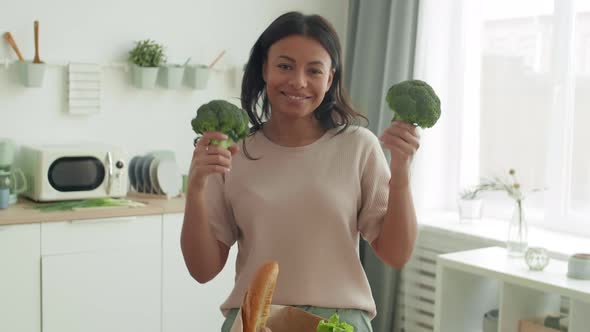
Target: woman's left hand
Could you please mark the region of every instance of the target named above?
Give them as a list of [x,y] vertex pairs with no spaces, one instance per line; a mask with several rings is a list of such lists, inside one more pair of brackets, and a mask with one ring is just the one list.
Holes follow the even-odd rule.
[[410,168],[413,158],[420,145],[420,138],[415,125],[398,121],[394,121],[383,133],[379,138],[385,148],[389,150],[391,154],[391,178],[390,187],[404,188],[409,186]]

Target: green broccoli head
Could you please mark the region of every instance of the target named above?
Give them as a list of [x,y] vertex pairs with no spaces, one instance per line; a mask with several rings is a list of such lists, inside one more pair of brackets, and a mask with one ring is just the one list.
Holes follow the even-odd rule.
[[192,128],[194,132],[200,135],[205,133],[214,131],[221,132],[227,135],[229,139],[222,141],[212,140],[211,144],[227,148],[242,139],[246,137],[249,129],[249,123],[247,113],[233,104],[223,100],[214,100],[202,105],[198,108],[196,116],[191,121]]
[[395,113],[392,121],[396,120],[411,123],[423,128],[428,128],[433,127],[441,115],[440,100],[430,85],[423,81],[419,80],[407,80],[391,86],[386,95],[386,100],[390,108]]
[[206,132],[212,131],[216,131],[218,127],[218,120],[216,112],[212,108],[204,107],[207,105],[203,105],[197,110],[197,114],[195,118],[191,122],[192,127],[195,132],[199,134],[202,134]]

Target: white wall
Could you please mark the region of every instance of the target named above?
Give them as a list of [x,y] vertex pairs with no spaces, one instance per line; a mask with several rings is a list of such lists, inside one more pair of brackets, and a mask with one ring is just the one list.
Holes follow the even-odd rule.
[[[229,69],[243,65],[246,61],[252,44],[268,24],[281,13],[292,10],[321,14],[333,23],[344,44],[345,38],[348,1],[342,0],[209,0],[128,1],[102,0],[98,1],[74,0],[35,1],[31,0],[0,0],[0,33],[11,32],[25,58],[32,59],[34,55],[33,36],[33,22],[36,18],[40,23],[40,58],[50,64],[42,88],[26,88],[19,83],[15,63],[16,56],[3,38],[0,44],[0,137],[10,137],[18,143],[59,143],[79,140],[115,143],[125,148],[131,156],[155,149],[174,149],[182,171],[186,172],[190,163],[194,136],[189,121],[202,103],[218,98],[231,99],[239,96],[239,86],[232,83]],[[207,90],[168,90],[161,88],[150,90],[139,90],[129,84],[129,74],[118,68],[104,68],[102,78],[102,108],[100,113],[89,115],[70,115],[67,111],[67,62],[88,62],[102,64],[124,63],[135,40],[152,38],[166,46],[169,62],[183,63],[188,57],[192,57],[192,62],[209,64],[222,49],[228,50],[219,65],[219,70],[212,73]],[[5,60],[10,63],[7,69],[4,65]]]

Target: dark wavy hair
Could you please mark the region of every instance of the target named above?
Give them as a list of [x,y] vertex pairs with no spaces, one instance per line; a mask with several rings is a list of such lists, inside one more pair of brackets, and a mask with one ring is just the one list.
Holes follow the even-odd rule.
[[305,15],[299,12],[288,12],[275,19],[260,36],[252,48],[249,59],[245,67],[245,71],[242,82],[241,97],[242,108],[246,111],[252,124],[251,135],[262,128],[265,119],[269,119],[270,111],[268,98],[265,92],[266,88],[263,76],[263,64],[267,61],[268,51],[273,44],[286,37],[293,35],[299,35],[312,38],[318,41],[330,56],[334,73],[333,81],[322,102],[313,113],[323,129],[330,129],[343,126],[339,133],[346,129],[349,125],[358,123],[361,118],[368,122],[366,117],[354,110],[349,97],[342,85],[342,58],[340,41],[332,25],[324,17],[317,15]]

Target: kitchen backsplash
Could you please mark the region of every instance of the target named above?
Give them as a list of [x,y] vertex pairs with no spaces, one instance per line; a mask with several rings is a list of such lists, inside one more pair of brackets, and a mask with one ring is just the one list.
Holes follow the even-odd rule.
[[[341,37],[345,41],[348,2],[339,0],[322,1],[306,0],[295,3],[289,0],[227,1],[192,1],[172,0],[163,5],[146,6],[141,0],[122,1],[107,0],[98,2],[36,3],[34,12],[27,1],[14,4],[9,17],[3,14],[0,23],[0,32],[10,31],[25,59],[31,60],[34,54],[33,39],[33,20],[40,22],[39,47],[40,59],[48,64],[42,88],[25,88],[19,80],[15,54],[4,39],[0,42],[0,137],[12,138],[18,145],[29,143],[61,143],[85,141],[103,142],[120,145],[128,152],[129,158],[154,150],[170,149],[175,152],[181,172],[187,172],[192,154],[194,134],[189,123],[199,105],[212,99],[226,99],[239,105],[239,83],[234,69],[240,68],[247,60],[251,46],[262,31],[275,17],[288,10],[300,10],[306,13],[319,13],[332,21]],[[130,84],[130,72],[124,70],[128,52],[137,40],[154,39],[165,46],[169,63],[184,63],[190,56],[192,64],[208,64],[223,50],[227,51],[212,73],[205,89],[195,90],[185,87],[170,90],[160,87],[150,90],[139,89]],[[68,66],[70,62],[102,65],[100,113],[74,116],[68,112]]]

